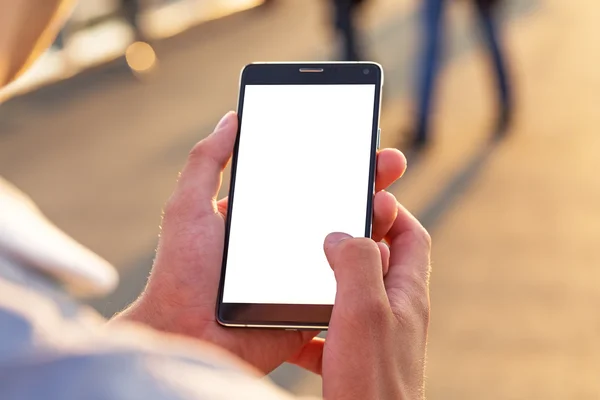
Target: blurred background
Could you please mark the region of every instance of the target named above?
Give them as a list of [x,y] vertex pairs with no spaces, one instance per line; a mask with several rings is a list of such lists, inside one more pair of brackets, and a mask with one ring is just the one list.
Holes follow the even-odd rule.
[[[433,236],[432,315],[427,371],[427,391],[429,399],[600,399],[600,277],[598,248],[600,209],[600,136],[600,94],[600,3],[592,0],[504,0],[490,6],[484,0],[365,0],[349,6],[337,1],[337,19],[333,17],[335,0],[158,0],[146,1],[82,0],[55,44],[28,73],[3,93],[12,98],[0,107],[0,174],[28,193],[58,226],[117,266],[123,279],[114,295],[90,303],[108,317],[138,296],[152,263],[162,208],[191,146],[209,133],[222,114],[236,106],[239,71],[249,61],[368,59],[382,63],[385,72],[382,147],[399,147],[408,154],[409,172],[390,190],[421,219]],[[275,382],[299,394],[320,394],[320,379],[287,365],[271,374]],[[493,5],[493,21],[486,14]]]

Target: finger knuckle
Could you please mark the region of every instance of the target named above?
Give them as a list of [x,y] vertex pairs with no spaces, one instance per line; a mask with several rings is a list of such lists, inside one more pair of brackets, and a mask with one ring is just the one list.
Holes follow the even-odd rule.
[[417,319],[420,323],[420,325],[427,327],[429,325],[431,310],[429,296],[418,296],[415,300],[413,307],[415,315]]
[[174,193],[167,201],[163,207],[162,226],[176,226],[186,222],[186,220],[191,220],[192,218],[194,208],[194,204],[179,193]]
[[371,296],[367,298],[364,298],[357,302],[349,309],[347,314],[350,319],[359,323],[363,323],[366,321],[376,326],[380,326],[390,319],[391,313],[389,302],[385,299],[383,299],[379,296]]
[[176,215],[177,215],[180,205],[176,195],[174,193],[173,195],[169,197],[163,208],[163,219],[169,218],[169,216]]
[[404,278],[404,283],[407,288],[410,288],[410,291],[413,295],[415,297],[427,296],[429,291],[429,264],[422,263],[424,264],[418,266],[415,270],[410,273],[406,274]]
[[422,268],[407,277],[406,285],[408,294],[409,304],[412,304],[414,309],[418,311],[425,309],[428,310],[429,306],[429,281],[427,272],[421,272],[424,271],[428,271],[428,268]]
[[364,312],[368,314],[370,320],[376,323],[383,323],[390,315],[390,309],[389,302],[385,299],[379,296],[375,296],[364,301]]
[[203,158],[209,156],[209,153],[207,144],[206,139],[204,139],[195,144],[192,148],[189,153],[189,157],[191,160]]
[[375,252],[379,251],[376,243],[372,240],[368,238],[354,238],[345,240],[340,243],[340,250],[349,258],[363,259],[368,258]]
[[414,236],[416,240],[426,248],[430,251],[432,244],[432,240],[431,236],[427,230],[427,229],[420,225],[414,231]]
[[404,328],[413,331],[426,331],[430,320],[430,303],[428,293],[415,290],[408,291],[404,290],[401,294],[403,298],[395,308],[394,313],[397,319]]

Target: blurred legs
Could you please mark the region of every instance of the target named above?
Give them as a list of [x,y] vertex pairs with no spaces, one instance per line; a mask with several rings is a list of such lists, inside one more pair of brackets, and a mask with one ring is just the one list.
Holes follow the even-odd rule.
[[493,13],[493,7],[489,1],[481,0],[476,0],[475,2],[485,40],[490,53],[495,74],[499,100],[499,111],[497,133],[501,134],[505,131],[510,121],[511,113],[511,98],[510,87],[507,69],[502,49],[498,32],[498,28]]
[[144,39],[139,25],[138,20],[140,9],[139,0],[121,0],[121,5],[123,14],[126,20],[132,28],[134,32],[134,41],[143,41]]
[[422,13],[423,23],[424,50],[421,63],[422,68],[419,72],[418,92],[419,100],[418,105],[416,127],[414,139],[416,144],[424,144],[427,140],[429,125],[429,118],[433,96],[435,88],[435,83],[442,45],[441,40],[441,35],[443,31],[443,14],[446,0],[424,0]]
[[351,0],[333,0],[334,10],[334,22],[336,30],[340,35],[342,40],[342,60],[347,61],[358,61],[361,59],[355,23],[356,11],[358,7],[358,2]]

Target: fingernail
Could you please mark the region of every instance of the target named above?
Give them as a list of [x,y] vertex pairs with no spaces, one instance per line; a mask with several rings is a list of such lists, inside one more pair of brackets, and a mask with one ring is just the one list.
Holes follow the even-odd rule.
[[233,118],[235,113],[232,111],[229,112],[223,116],[217,125],[215,129],[215,130],[219,130],[224,128],[228,126],[231,122]]
[[328,248],[336,246],[342,241],[349,238],[353,237],[345,233],[337,232],[335,232],[328,235],[325,240],[324,246]]

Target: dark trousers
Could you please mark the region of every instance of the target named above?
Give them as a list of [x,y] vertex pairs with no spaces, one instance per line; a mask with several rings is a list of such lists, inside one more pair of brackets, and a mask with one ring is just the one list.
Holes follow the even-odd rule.
[[355,23],[356,14],[361,2],[354,0],[333,0],[334,25],[342,40],[342,46],[341,59],[344,61],[360,61],[360,46]]
[[139,0],[121,0],[121,7],[123,15],[126,20],[131,26],[134,31],[135,40],[143,40],[140,28],[138,22],[138,18],[140,11],[140,7]]
[[[435,86],[436,77],[442,48],[442,36],[444,29],[443,13],[447,0],[424,0],[423,18],[424,34],[424,49],[421,74],[418,87],[420,99],[418,104],[416,134],[416,140],[425,142],[429,129],[429,118]],[[510,91],[507,70],[499,39],[498,31],[493,13],[493,7],[490,1],[482,0],[473,0],[484,36],[485,43],[490,54],[496,79],[501,115],[505,116],[510,107]]]
[[63,29],[58,32],[58,33],[52,46],[56,48],[58,50],[63,50],[65,46],[65,33],[64,29]]

